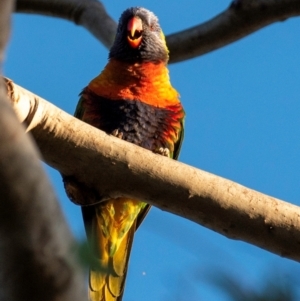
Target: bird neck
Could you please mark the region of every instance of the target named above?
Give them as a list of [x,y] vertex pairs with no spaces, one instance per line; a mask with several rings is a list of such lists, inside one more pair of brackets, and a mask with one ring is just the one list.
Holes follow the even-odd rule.
[[179,103],[179,96],[177,91],[172,86],[170,82],[168,70],[164,62],[158,63],[149,62],[129,63],[119,61],[115,59],[111,59],[100,74],[90,82],[88,88],[97,95],[114,100],[137,100],[158,107],[163,107]]

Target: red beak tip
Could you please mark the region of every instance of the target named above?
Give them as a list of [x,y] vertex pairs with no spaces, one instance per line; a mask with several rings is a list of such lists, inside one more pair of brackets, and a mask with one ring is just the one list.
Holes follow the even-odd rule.
[[142,38],[142,33],[143,27],[142,20],[138,17],[134,16],[128,21],[127,26],[128,35],[127,38],[129,45],[133,48],[138,48],[139,44],[140,45]]

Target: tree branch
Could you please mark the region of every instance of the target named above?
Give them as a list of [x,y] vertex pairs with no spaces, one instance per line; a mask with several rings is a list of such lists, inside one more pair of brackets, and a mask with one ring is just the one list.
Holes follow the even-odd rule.
[[[78,268],[74,255],[74,243],[52,189],[40,163],[37,149],[28,135],[25,135],[24,128],[19,122],[7,98],[2,78],[0,84],[0,216],[0,300],[27,301],[75,301],[84,300],[84,280]],[[2,66],[3,54],[9,31],[10,15],[14,1],[0,0],[0,65]]]
[[117,26],[116,22],[108,15],[102,3],[96,0],[52,0],[16,0],[16,12],[32,13],[56,17],[66,19],[85,28],[91,33],[108,48],[112,45],[114,39]]
[[[153,153],[109,135],[78,120],[37,96],[9,81],[8,86],[15,109],[21,117],[21,121],[25,120],[42,152],[45,162],[55,168],[68,177],[69,183],[67,189],[74,202],[85,205],[87,200],[92,204],[111,197],[123,196],[143,200],[162,209],[184,217],[233,239],[237,239],[245,241],[282,256],[295,260],[300,261],[300,208],[242,186],[238,184]],[[32,111],[28,108],[36,108]]]
[[207,22],[191,28],[168,36],[167,41],[170,50],[171,56],[170,62],[177,62],[193,58],[220,48],[244,37],[272,23],[285,20],[288,18],[300,15],[300,0],[234,0],[228,9]]
[[[288,18],[300,15],[300,0],[234,0],[231,4],[228,9],[212,19],[206,22],[191,28],[167,36],[167,43],[170,50],[170,63],[178,62],[196,57],[220,48],[244,37],[272,23],[285,20]],[[88,30],[107,47],[110,47],[113,41],[116,28],[116,24],[106,12],[102,4],[96,0],[17,0],[16,11],[18,12],[35,13],[54,16],[66,19],[83,26]]]

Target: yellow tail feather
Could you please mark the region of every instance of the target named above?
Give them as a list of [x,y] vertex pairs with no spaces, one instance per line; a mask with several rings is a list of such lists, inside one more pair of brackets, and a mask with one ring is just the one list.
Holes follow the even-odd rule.
[[[128,232],[124,236],[117,249],[112,256],[103,256],[108,260],[101,260],[100,268],[98,269],[91,268],[90,272],[89,281],[89,297],[90,301],[121,301],[123,296],[124,288],[128,265],[129,258],[133,240],[133,238],[136,228],[136,220],[134,220],[132,225]],[[106,251],[102,249],[102,255]],[[99,237],[99,233],[95,236]],[[109,247],[109,244],[106,245]]]

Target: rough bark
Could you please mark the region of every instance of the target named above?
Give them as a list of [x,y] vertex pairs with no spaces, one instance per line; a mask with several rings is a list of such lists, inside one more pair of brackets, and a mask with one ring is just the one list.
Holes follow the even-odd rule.
[[[40,163],[38,151],[29,135],[25,134],[24,128],[19,122],[7,98],[2,78],[0,84],[0,217],[0,300],[15,301],[45,301],[62,300],[67,301],[84,300],[84,280],[77,265],[74,254],[74,243],[52,189]],[[13,1],[0,0],[0,58],[2,63],[4,49],[9,31],[10,17]]]
[[[76,119],[35,95],[8,81],[8,86],[13,93],[12,100],[14,107],[22,121],[26,121],[43,155],[45,162],[73,180],[74,186],[70,188],[69,193],[75,202],[85,206],[87,199],[92,204],[110,197],[125,196],[143,200],[162,209],[186,218],[231,238],[245,241],[277,254],[300,262],[300,208],[282,201],[247,188],[233,182],[155,154],[136,146],[111,136]],[[27,101],[31,101],[31,106],[35,108],[30,114],[30,118],[26,117],[30,107]]]
[[[285,20],[291,17],[300,15],[300,0],[234,0],[226,10],[212,19],[208,21],[188,29],[167,36],[167,42],[170,52],[170,63],[178,62],[199,56],[222,47],[242,38],[272,23]],[[21,12],[49,15],[66,19],[83,26],[88,30],[107,47],[110,47],[114,38],[116,27],[116,23],[106,12],[103,6],[99,1],[95,0],[17,0],[16,11]]]

